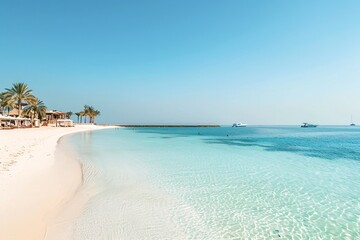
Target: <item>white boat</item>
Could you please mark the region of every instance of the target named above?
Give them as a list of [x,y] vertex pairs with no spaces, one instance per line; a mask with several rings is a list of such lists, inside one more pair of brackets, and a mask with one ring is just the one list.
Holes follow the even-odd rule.
[[316,126],[318,125],[307,123],[303,123],[303,125],[301,125],[301,127],[306,128],[318,127]]
[[246,127],[247,125],[248,124],[240,123],[235,123],[231,126],[234,127]]
[[351,121],[350,126],[356,126],[354,122],[353,123],[353,119],[351,115]]

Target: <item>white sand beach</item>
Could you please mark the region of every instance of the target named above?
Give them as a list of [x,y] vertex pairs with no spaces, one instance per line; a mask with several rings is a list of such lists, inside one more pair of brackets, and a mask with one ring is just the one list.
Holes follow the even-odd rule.
[[0,239],[25,239],[29,240],[34,239],[43,239],[46,235],[48,221],[57,214],[62,205],[70,200],[80,185],[82,180],[82,175],[80,163],[68,158],[55,159],[55,152],[58,140],[63,136],[67,134],[83,131],[103,129],[109,127],[105,127],[90,125],[76,125],[78,126],[68,128],[52,127],[44,127],[38,128],[6,130],[0,131]]

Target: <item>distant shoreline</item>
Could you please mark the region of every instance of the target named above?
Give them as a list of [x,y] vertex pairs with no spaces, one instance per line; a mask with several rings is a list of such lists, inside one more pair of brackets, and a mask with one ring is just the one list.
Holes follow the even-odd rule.
[[[188,128],[213,128],[228,127],[232,127],[232,125],[230,124],[220,124],[222,125],[211,124],[207,125],[203,124],[196,125],[196,124],[192,125],[182,124],[96,124],[94,125],[101,126],[112,126],[134,128],[183,128],[181,127]],[[302,125],[300,124],[256,124],[252,125],[247,125],[247,127],[299,127]],[[319,127],[317,128],[330,127],[348,127],[353,129],[357,129],[360,125],[351,126],[348,124],[322,124],[317,126]]]
[[179,127],[198,128],[217,128],[221,126],[219,125],[162,125],[158,124],[152,125],[145,124],[147,125],[137,124],[96,124],[99,126],[112,126],[125,127],[144,128],[162,128]]

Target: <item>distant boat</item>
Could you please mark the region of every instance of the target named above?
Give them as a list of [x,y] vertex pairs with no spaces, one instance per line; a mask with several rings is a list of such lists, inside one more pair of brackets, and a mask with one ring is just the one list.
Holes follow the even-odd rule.
[[354,122],[353,124],[353,120],[351,115],[351,121],[350,126],[356,126]]
[[234,127],[246,127],[247,125],[248,124],[240,123],[235,123],[231,126]]
[[313,127],[317,127],[317,125],[308,123],[304,123],[300,126],[304,128],[308,128],[311,127],[309,128]]

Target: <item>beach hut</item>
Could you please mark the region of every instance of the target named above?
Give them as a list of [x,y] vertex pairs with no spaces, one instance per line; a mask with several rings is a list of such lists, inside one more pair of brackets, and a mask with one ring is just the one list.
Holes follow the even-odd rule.
[[4,116],[0,114],[0,126],[1,128],[5,127],[6,122],[5,124],[5,122],[8,121],[8,117]]
[[57,121],[63,119],[67,118],[66,117],[66,114],[63,112],[55,110],[47,110],[46,113],[46,119],[49,124],[57,124]]
[[19,117],[19,113],[18,109],[15,108],[13,109],[9,112],[8,116],[13,117]]
[[56,128],[57,126],[64,127],[74,127],[74,124],[72,120],[68,119],[60,119],[56,121]]
[[13,125],[14,127],[15,125],[15,123],[16,118],[13,117],[0,115],[0,124],[1,128],[10,128],[11,126],[11,122],[14,122]]
[[33,119],[33,121],[34,127],[39,128],[40,126],[40,119],[35,119],[37,118]]
[[23,128],[31,127],[31,119],[29,118],[17,117],[12,119],[16,120],[15,121],[15,125],[18,127],[25,127]]

